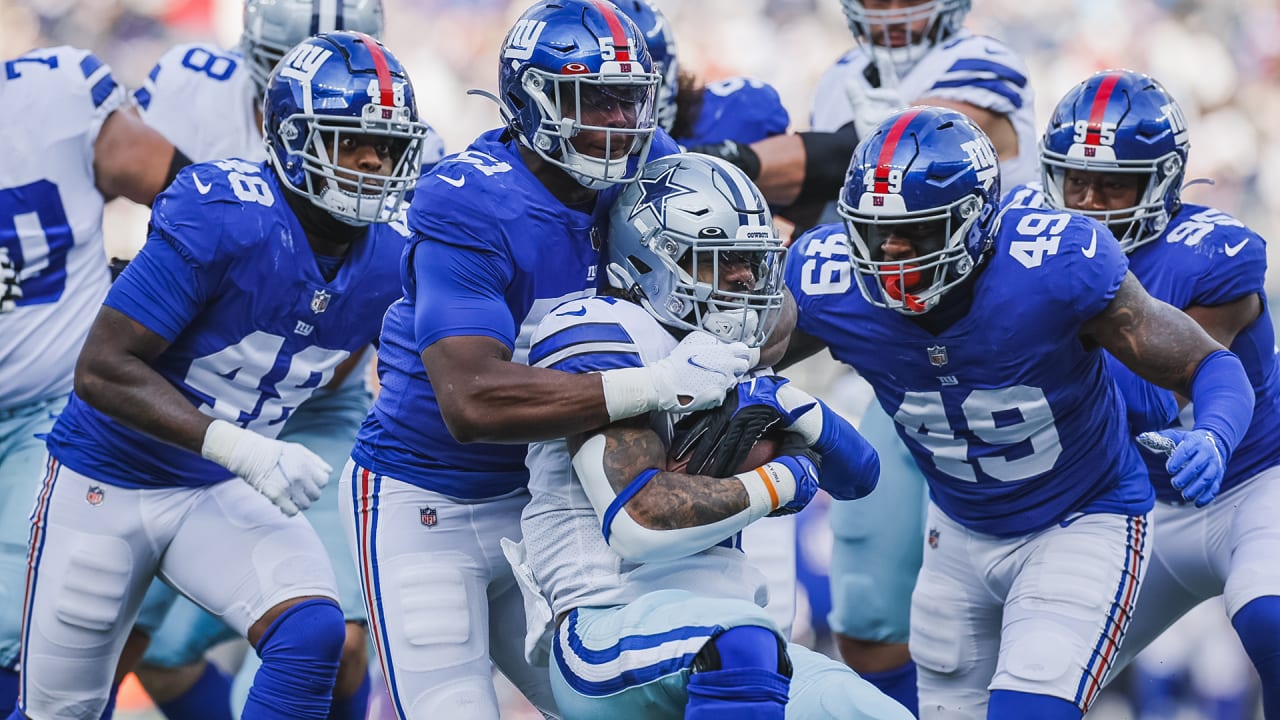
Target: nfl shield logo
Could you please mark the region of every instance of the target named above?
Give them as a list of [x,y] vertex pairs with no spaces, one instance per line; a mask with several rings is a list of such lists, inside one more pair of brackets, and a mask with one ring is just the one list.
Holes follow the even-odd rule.
[[946,346],[937,345],[928,347],[927,352],[930,363],[935,366],[941,367],[948,363],[948,358]]
[[936,528],[930,528],[928,532],[927,541],[929,548],[936,549],[939,541],[940,533]]
[[324,312],[327,308],[331,295],[328,291],[322,289],[316,290],[311,301],[310,306],[312,312],[318,314]]
[[99,486],[94,485],[89,488],[86,494],[86,501],[92,506],[100,506],[104,500],[105,496],[103,489]]
[[423,526],[432,527],[436,525],[438,520],[436,509],[429,507],[420,507],[420,519]]

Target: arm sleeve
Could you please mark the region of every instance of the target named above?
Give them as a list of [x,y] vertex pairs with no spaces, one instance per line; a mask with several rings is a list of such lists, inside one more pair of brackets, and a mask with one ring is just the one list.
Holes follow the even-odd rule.
[[833,202],[840,194],[848,167],[859,140],[854,122],[850,122],[833,132],[803,132],[799,134],[806,150],[805,173],[800,193],[795,204],[803,204],[816,201]]

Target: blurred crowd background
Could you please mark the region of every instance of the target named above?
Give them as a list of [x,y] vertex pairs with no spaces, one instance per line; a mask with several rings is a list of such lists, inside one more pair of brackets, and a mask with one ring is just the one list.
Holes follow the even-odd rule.
[[[1192,147],[1187,179],[1209,178],[1214,184],[1198,184],[1185,191],[1188,201],[1213,205],[1237,216],[1268,239],[1280,237],[1280,32],[1280,2],[1268,0],[977,0],[966,24],[975,31],[996,36],[1017,50],[1028,64],[1041,123],[1062,93],[1093,71],[1109,67],[1127,67],[1153,74],[1181,102],[1190,126]],[[775,85],[790,112],[794,129],[806,129],[812,92],[820,75],[852,42],[837,0],[654,0],[673,23],[682,65],[709,82],[733,75],[750,75]],[[469,88],[496,89],[497,49],[508,26],[527,4],[522,0],[386,0],[386,42],[411,72],[423,117],[442,134],[450,151],[461,150],[479,132],[497,124],[497,109],[488,99],[464,94]],[[158,56],[173,43],[200,40],[233,47],[240,33],[242,0],[0,0],[0,60],[39,46],[69,44],[92,49],[113,66],[118,80],[132,87],[139,85]],[[1251,672],[1218,608],[1210,608],[1173,635],[1151,667],[1182,671],[1189,686],[1208,683],[1210,690],[1196,690],[1197,699],[1132,713],[1116,692],[1090,718],[1237,718],[1203,699],[1217,688],[1249,685]],[[121,253],[141,242],[147,213],[119,202],[109,211],[108,242]],[[1271,296],[1280,296],[1280,272],[1267,278]],[[1279,244],[1272,244],[1270,259],[1275,266]]]

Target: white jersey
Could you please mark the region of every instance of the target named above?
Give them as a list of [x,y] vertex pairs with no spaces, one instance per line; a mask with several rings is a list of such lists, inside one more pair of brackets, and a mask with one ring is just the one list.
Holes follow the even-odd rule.
[[[923,57],[899,80],[900,98],[907,103],[930,97],[963,102],[1010,117],[1018,139],[1019,156],[1001,163],[1001,185],[1006,188],[1039,179],[1036,124],[1034,114],[1034,99],[1025,64],[1011,49],[998,40],[962,29],[955,36],[935,47]],[[853,94],[863,98],[872,88],[864,73],[872,59],[866,47],[858,46],[847,52],[819,80],[810,120],[813,131],[832,132],[855,119]]]
[[[524,510],[521,523],[528,564],[555,616],[576,607],[622,605],[659,589],[683,589],[702,596],[743,599],[763,606],[767,598],[764,576],[750,564],[734,540],[674,561],[637,564],[625,561],[609,547],[602,534],[601,523],[571,465],[565,440],[532,443],[527,459],[531,500]],[[607,296],[567,302],[546,316],[535,333],[530,357],[532,365],[582,372],[652,363],[665,357],[678,344],[668,331],[639,306]],[[663,425],[655,428],[665,440],[670,437],[669,415],[655,413],[653,417]]]
[[145,122],[163,135],[194,162],[205,162],[234,157],[259,162],[266,160],[267,155],[255,109],[259,101],[255,86],[241,54],[209,44],[186,44],[173,47],[156,62],[143,86],[134,92],[134,99]]
[[0,243],[16,265],[24,295],[14,311],[0,317],[0,410],[70,393],[75,361],[109,286],[110,279],[103,244],[102,221],[104,198],[97,188],[93,169],[94,145],[105,119],[127,102],[127,95],[113,78],[109,67],[88,51],[66,47],[36,50],[5,63],[0,77],[0,106],[9,109],[0,121]]

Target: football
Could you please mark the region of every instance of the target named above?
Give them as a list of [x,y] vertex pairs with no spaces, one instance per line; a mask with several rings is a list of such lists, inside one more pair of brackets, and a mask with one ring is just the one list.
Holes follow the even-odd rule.
[[[751,448],[743,461],[734,472],[737,473],[749,471],[764,464],[777,457],[779,448],[783,439],[784,430],[769,430]],[[670,472],[686,473],[692,450],[680,457],[669,456],[666,470]]]

